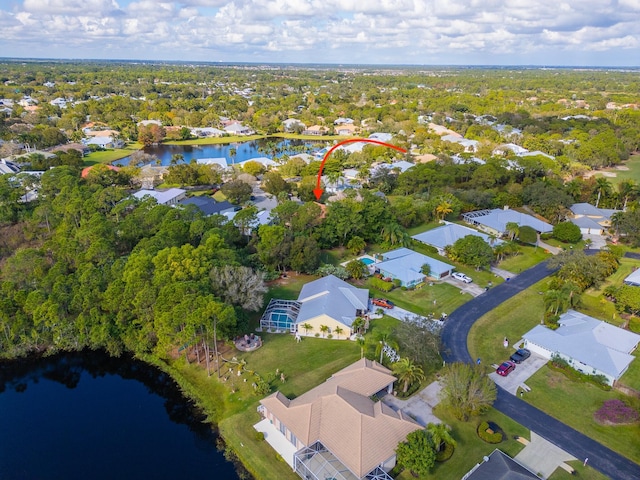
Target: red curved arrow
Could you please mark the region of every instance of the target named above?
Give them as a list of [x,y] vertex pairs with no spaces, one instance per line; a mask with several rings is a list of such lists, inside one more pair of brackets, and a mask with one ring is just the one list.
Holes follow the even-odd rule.
[[339,147],[346,144],[351,143],[356,143],[361,142],[377,144],[383,146],[395,149],[403,153],[407,153],[407,150],[392,144],[372,139],[358,138],[354,138],[341,141],[329,149],[324,156],[319,169],[316,188],[313,191],[318,201],[322,195],[324,191],[321,187],[321,178],[323,169],[326,162],[329,156]]

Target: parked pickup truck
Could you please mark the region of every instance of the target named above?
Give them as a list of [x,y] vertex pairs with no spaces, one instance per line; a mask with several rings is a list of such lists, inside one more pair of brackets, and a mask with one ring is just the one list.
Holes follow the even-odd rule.
[[394,307],[394,303],[389,300],[380,298],[373,298],[372,300],[372,304],[380,307],[390,309]]

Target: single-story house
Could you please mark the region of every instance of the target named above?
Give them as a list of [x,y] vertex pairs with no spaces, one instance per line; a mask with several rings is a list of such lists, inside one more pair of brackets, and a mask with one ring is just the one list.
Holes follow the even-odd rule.
[[383,142],[389,142],[392,140],[393,136],[392,134],[383,132],[375,132],[377,133],[372,133],[368,138]]
[[374,402],[370,397],[381,392],[391,392],[395,378],[388,369],[371,360],[364,358],[334,374],[325,382],[292,400],[277,392],[261,400],[258,410],[264,419],[253,427],[265,433],[265,440],[273,446],[302,478],[318,480],[333,479],[355,480],[362,479],[392,480],[388,473],[396,464],[395,448],[412,432],[421,429],[420,425],[401,411],[396,411],[382,402]]
[[[262,329],[273,329],[279,331],[297,332],[300,336],[314,336],[318,334],[324,337],[330,333],[335,339],[347,339],[354,333],[351,327],[355,318],[368,314],[369,290],[357,288],[332,275],[304,284],[296,301],[272,299],[259,322]],[[321,330],[322,325],[329,328],[325,332]],[[341,333],[335,331],[339,326]]]
[[532,479],[539,480],[539,477],[533,472],[496,448],[489,456],[485,456],[482,463],[476,464],[473,469],[463,476],[461,480],[527,480]]
[[20,172],[20,169],[18,165],[6,159],[0,159],[0,174],[15,174]]
[[468,139],[464,138],[457,135],[453,135],[449,134],[450,135],[444,135],[440,138],[444,141],[452,143],[456,143],[464,147],[466,152],[475,152],[480,142],[476,140]]
[[314,125],[309,127],[302,132],[305,135],[314,135],[319,136],[327,134],[329,130],[328,128],[323,126],[318,125]]
[[640,288],[640,269],[635,269],[632,273],[627,276],[623,281],[625,285],[635,286],[639,286]]
[[250,135],[255,132],[248,127],[240,124],[236,122],[237,123],[232,123],[224,127],[224,131],[229,134],[234,135]]
[[532,351],[549,359],[555,354],[565,359],[574,369],[589,375],[603,375],[611,385],[623,375],[635,357],[631,354],[640,342],[640,335],[628,331],[570,309],[559,317],[559,329],[553,330],[541,325],[535,327],[523,336],[525,347]]
[[197,128],[191,128],[191,134],[195,136],[202,137],[219,137],[225,134],[225,131],[212,127],[199,127]]
[[95,136],[90,138],[81,140],[86,145],[95,145],[99,147],[107,149],[116,148],[124,148],[124,141],[110,136]]
[[176,205],[182,200],[186,198],[186,191],[178,188],[171,188],[167,190],[150,190],[142,189],[132,195],[138,199],[142,200],[143,198],[148,196],[156,199],[157,203],[161,205]]
[[219,165],[222,169],[226,169],[228,167],[228,163],[226,158],[224,157],[219,157],[213,158],[201,158],[196,160],[196,163],[202,165]]
[[179,204],[184,206],[193,205],[197,207],[204,215],[208,216],[216,214],[224,215],[226,213],[234,211],[235,206],[225,200],[226,201],[219,202],[209,196],[197,196],[193,197],[185,198],[179,201]]
[[346,123],[335,127],[335,133],[338,135],[354,135],[357,131],[358,129],[359,128],[352,124]]
[[449,275],[453,272],[454,267],[441,261],[406,248],[400,248],[395,250],[382,254],[382,261],[375,264],[375,270],[387,278],[396,279],[400,280],[402,286],[411,287],[416,285],[425,281],[426,276],[421,272],[423,265],[427,264],[431,267],[429,277],[439,279]]
[[306,125],[304,123],[297,119],[293,118],[288,118],[282,122],[284,127],[285,132],[292,132],[296,130],[297,129],[302,129],[299,131],[301,131],[306,129]]
[[91,152],[87,145],[80,143],[68,143],[70,144],[60,145],[55,147],[50,150],[54,153],[59,151],[67,153],[71,150],[75,150],[79,152],[84,156],[88,155]]
[[540,233],[550,233],[553,229],[552,225],[527,214],[521,213],[506,207],[503,209],[495,209],[470,212],[463,214],[464,221],[478,227],[488,233],[501,236],[508,232],[506,226],[509,223],[516,223],[519,227],[528,226]]
[[146,164],[142,167],[136,177],[140,182],[143,189],[153,189],[155,185],[161,183],[164,177],[168,173],[168,169],[166,166],[162,166]]
[[341,118],[337,118],[334,122],[334,125],[338,125],[353,124],[354,122],[354,120],[350,118],[346,118],[340,117]]
[[457,224],[444,221],[445,225],[435,228],[413,236],[414,239],[436,248],[440,255],[444,255],[446,247],[455,243],[456,241],[469,235],[477,236],[481,238],[492,247],[504,242],[496,238],[493,239],[488,235],[471,228]]
[[[81,178],[87,178],[90,172],[94,169],[96,165],[92,165],[88,167],[85,167],[81,172]],[[106,168],[112,171],[118,172],[120,169],[119,167],[107,164],[103,164]]]
[[575,203],[570,208],[573,215],[570,221],[579,227],[583,235],[593,234],[600,235],[604,235],[607,229],[611,224],[611,216],[619,211],[614,209],[606,209],[598,208],[588,203]]
[[495,155],[506,155],[510,152],[516,155],[522,155],[528,152],[529,150],[516,144],[511,143],[507,143],[499,146],[491,152]]
[[278,163],[271,159],[266,157],[257,157],[249,159],[237,163],[234,165],[238,165],[243,166],[245,163],[250,162],[255,162],[259,163],[265,167],[266,168],[275,167],[279,164]]

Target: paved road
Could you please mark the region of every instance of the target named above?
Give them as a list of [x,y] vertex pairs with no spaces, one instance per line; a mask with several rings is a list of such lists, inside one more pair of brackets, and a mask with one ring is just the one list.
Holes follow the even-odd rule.
[[[640,480],[640,466],[584,435],[498,387],[498,397],[494,405],[496,409],[580,459],[589,458],[589,465],[615,480]],[[450,315],[443,329],[442,338],[444,346],[443,359],[448,362],[460,361],[465,362],[476,361],[471,357],[467,348],[467,337],[470,329],[477,319],[511,297],[552,273],[544,262],[520,274],[516,278],[497,286],[480,296],[473,299],[457,309]]]

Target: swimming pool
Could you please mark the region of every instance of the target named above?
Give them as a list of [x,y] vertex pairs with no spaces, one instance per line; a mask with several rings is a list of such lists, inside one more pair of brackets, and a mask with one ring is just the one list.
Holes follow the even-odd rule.
[[376,262],[372,259],[367,257],[363,257],[359,259],[362,263],[368,266],[369,265],[374,263]]

